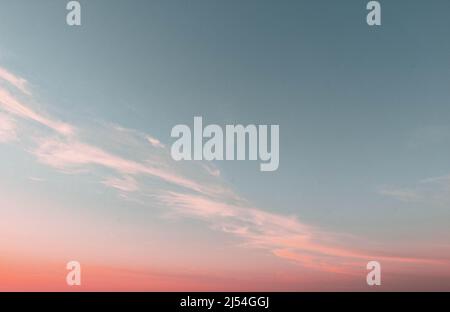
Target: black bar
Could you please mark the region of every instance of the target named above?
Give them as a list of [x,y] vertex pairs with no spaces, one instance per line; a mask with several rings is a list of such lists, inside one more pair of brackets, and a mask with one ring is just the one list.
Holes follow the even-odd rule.
[[[147,311],[155,310],[162,311],[305,311],[325,310],[332,311],[339,309],[362,311],[383,311],[395,307],[402,311],[410,309],[428,310],[433,307],[440,307],[432,311],[448,311],[450,300],[449,293],[384,293],[380,292],[366,293],[315,293],[311,292],[293,293],[278,292],[250,293],[220,293],[171,293],[153,292],[151,293],[4,293],[0,294],[0,304],[15,307],[49,308],[61,311],[85,309],[130,309],[143,308]],[[242,302],[245,297],[247,304],[231,307],[230,299],[238,296]],[[198,305],[182,306],[183,300],[194,299]],[[261,305],[266,302],[261,299],[258,305],[258,298],[264,298],[268,298],[268,307]],[[207,298],[209,303],[214,298],[212,308],[206,306]]]

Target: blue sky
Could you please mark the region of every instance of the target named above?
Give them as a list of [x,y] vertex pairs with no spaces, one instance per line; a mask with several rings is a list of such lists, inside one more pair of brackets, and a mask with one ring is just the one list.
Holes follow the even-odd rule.
[[[280,124],[280,168],[273,173],[259,172],[259,162],[226,161],[209,164],[220,171],[220,183],[261,211],[283,216],[295,216],[300,222],[331,232],[351,235],[365,239],[364,248],[386,254],[399,249],[406,256],[426,257],[428,248],[436,255],[439,245],[448,251],[449,219],[450,92],[449,1],[382,1],[382,27],[369,27],[365,22],[365,1],[132,1],[96,1],[82,1],[82,27],[65,26],[65,6],[56,1],[3,1],[0,16],[0,66],[25,79],[34,96],[26,103],[50,118],[75,126],[79,141],[131,160],[161,160],[175,172],[207,186],[201,163],[173,164],[153,146],[144,146],[141,141],[147,133],[168,147],[173,142],[169,131],[177,124],[192,124],[194,116],[202,116],[207,124]],[[4,178],[0,183],[6,192],[21,192],[32,198],[46,198],[110,218],[126,209],[126,219],[144,232],[149,228],[139,222],[144,218],[156,228],[163,227],[157,217],[165,212],[164,204],[127,192],[105,187],[103,182],[108,181],[110,186],[124,177],[111,174],[110,168],[78,168],[76,173],[43,164],[32,142],[34,136],[45,137],[47,130],[26,124],[20,143],[0,144],[0,169]],[[179,232],[200,231],[194,236],[211,235],[211,242],[204,242],[205,247],[230,238],[219,231],[211,230],[188,218],[180,223]],[[172,189],[166,182],[135,179],[138,187]],[[117,126],[133,130],[123,134]],[[180,237],[173,237],[174,245],[179,244]],[[161,210],[142,210],[149,207]]]

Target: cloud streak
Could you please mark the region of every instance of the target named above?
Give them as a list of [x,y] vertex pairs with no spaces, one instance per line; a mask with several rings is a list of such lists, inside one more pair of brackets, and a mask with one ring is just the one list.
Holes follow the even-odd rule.
[[0,143],[5,143],[9,142],[14,141],[17,139],[17,128],[16,121],[12,118],[6,114],[0,113]]
[[134,192],[139,190],[139,187],[137,181],[133,178],[129,176],[126,176],[122,178],[112,177],[107,179],[102,182],[105,185],[109,187],[114,188],[120,191],[125,192]]
[[[140,162],[127,159],[101,149],[92,145],[83,143],[75,139],[65,139],[50,137],[42,138],[37,141],[38,145],[32,152],[37,158],[42,163],[61,170],[69,172],[73,170],[75,173],[79,169],[93,170],[87,166],[99,166],[108,168],[122,175],[144,175],[161,179],[169,183],[194,191],[207,194],[216,192],[211,187],[202,185],[194,180],[183,177],[169,170],[158,168],[149,164],[145,164]],[[112,185],[110,180],[106,185]]]
[[[45,116],[42,114],[38,113],[23,103],[4,87],[0,87],[0,107],[11,114],[15,115],[22,118],[32,120],[49,128],[63,135],[72,135],[74,132],[74,128],[68,124]],[[0,67],[0,82],[5,82],[14,87],[23,95],[30,96],[33,94],[29,90],[28,84],[26,80],[13,74],[4,68]]]
[[32,120],[49,128],[54,130],[59,133],[63,135],[70,135],[74,133],[74,128],[68,124],[55,120],[46,117],[36,112],[22,103],[11,94],[10,92],[3,88],[0,88],[0,107],[12,114],[22,118]]
[[364,248],[348,248],[339,243],[343,241],[352,242],[353,246],[361,245],[360,241],[354,237],[324,231],[318,228],[301,223],[297,218],[266,212],[249,206],[226,203],[196,195],[167,192],[158,198],[174,211],[176,215],[200,219],[210,224],[211,228],[235,235],[243,239],[245,246],[269,250],[275,256],[295,262],[309,268],[321,271],[350,274],[356,273],[361,265],[372,259],[393,263],[424,264],[437,265],[448,268],[448,263],[438,260],[412,257],[392,256],[383,256],[368,252],[364,252]]
[[0,67],[0,79],[5,81],[23,93],[27,95],[31,95],[31,92],[29,91],[28,84],[27,80],[24,79],[13,74],[4,68]]
[[382,195],[389,197],[402,202],[411,203],[430,206],[430,205],[447,207],[450,203],[450,176],[441,176],[439,177],[435,177],[423,179],[412,185],[407,187],[399,187],[397,186],[385,187],[378,192]]
[[[101,177],[99,183],[105,186],[116,190],[126,198],[143,194],[151,194],[165,210],[173,216],[199,219],[205,221],[211,228],[239,237],[245,247],[263,249],[282,259],[288,260],[316,270],[340,273],[350,273],[355,271],[355,262],[372,260],[375,255],[364,251],[365,247],[346,247],[340,242],[345,241],[357,242],[352,237],[328,232],[300,222],[297,217],[267,212],[254,207],[229,187],[221,177],[218,169],[204,163],[191,163],[187,166],[173,161],[165,145],[152,136],[118,126],[108,127],[104,139],[100,142],[103,146],[87,142],[80,137],[82,130],[93,135],[97,133],[96,129],[82,129],[71,124],[62,122],[45,114],[36,112],[6,89],[0,87],[0,108],[24,121],[33,121],[54,131],[53,135],[36,132],[32,147],[27,146],[26,150],[31,152],[39,162],[57,170],[73,174],[80,172],[94,172]],[[8,142],[16,138],[16,125],[13,119],[4,114],[0,114],[0,142]],[[0,78],[15,87],[26,96],[31,96],[25,79],[16,76],[3,69],[0,72]],[[385,257],[374,257],[393,262],[424,263],[434,260],[397,256]],[[386,195],[401,194],[404,198],[412,194],[386,191]],[[147,184],[146,179],[158,180],[157,187]],[[108,144],[114,147],[114,152],[103,147]],[[114,135],[114,131],[120,131],[120,140]],[[106,173],[96,169],[108,169]]]

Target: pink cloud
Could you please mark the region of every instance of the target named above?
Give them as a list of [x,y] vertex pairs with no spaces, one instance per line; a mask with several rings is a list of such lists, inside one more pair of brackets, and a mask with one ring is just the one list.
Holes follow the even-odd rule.
[[211,176],[215,177],[219,177],[221,173],[220,174],[220,170],[213,165],[205,164],[203,164],[204,171],[205,169]]
[[4,143],[16,140],[17,138],[16,130],[17,126],[15,120],[6,114],[0,113],[0,143]]
[[[428,264],[450,269],[450,263],[446,261],[413,257],[406,257],[394,255],[387,256],[365,251],[356,238],[345,236],[346,244],[353,243],[353,247],[346,247],[341,244],[344,239],[344,235],[326,232],[318,228],[301,223],[297,218],[263,211],[258,209],[238,204],[229,204],[219,200],[197,195],[167,192],[159,197],[162,202],[172,209],[176,215],[201,219],[207,222],[215,229],[238,236],[244,240],[246,246],[268,250],[275,256],[295,262],[312,269],[336,273],[352,274],[368,261],[373,259],[390,263],[407,264]],[[359,262],[359,266],[354,264]]]
[[147,139],[150,144],[155,147],[162,148],[166,147],[157,139],[150,136],[147,136]]
[[13,86],[22,92],[27,95],[31,95],[31,93],[28,88],[28,84],[26,80],[20,77],[18,77],[5,69],[1,67],[0,68],[0,79],[6,81]]
[[74,133],[74,129],[71,125],[49,118],[37,113],[22,103],[18,100],[9,92],[6,89],[0,88],[0,107],[12,114],[23,118],[32,120],[46,126],[61,134],[66,135],[70,135]]
[[104,180],[102,183],[107,186],[117,189],[124,192],[134,192],[140,189],[139,188],[137,181],[133,178],[129,176],[125,176],[127,177],[119,178],[114,177]]
[[38,177],[34,177],[32,176],[28,178],[30,181],[37,182],[45,182],[46,180],[46,179]]
[[126,159],[89,144],[83,143],[75,139],[64,140],[59,138],[45,138],[37,140],[38,146],[33,152],[40,162],[61,170],[69,170],[84,168],[89,165],[95,165],[105,167],[114,170],[123,175],[145,175],[158,178],[178,186],[186,188],[193,191],[205,193],[212,193],[217,191],[211,187],[204,186],[191,179],[186,178],[173,172],[168,169],[155,167],[150,165]]
[[[116,128],[124,133],[119,139],[107,136],[110,142],[105,142],[119,151],[114,153],[94,145],[83,142],[74,132],[75,127],[34,111],[17,99],[6,89],[0,88],[0,107],[12,114],[27,120],[32,120],[48,127],[61,135],[56,137],[38,136],[35,141],[37,145],[31,151],[37,158],[39,162],[60,170],[71,172],[95,170],[95,166],[106,168],[115,172],[120,177],[111,177],[104,179],[102,183],[121,192],[134,194],[146,190],[145,184],[136,180],[138,176],[157,178],[174,186],[183,188],[184,193],[164,190],[165,185],[160,185],[158,190],[152,190],[161,203],[176,215],[204,220],[214,229],[240,237],[245,246],[267,250],[277,257],[298,263],[304,266],[322,271],[345,273],[352,272],[359,261],[376,259],[402,263],[438,263],[433,260],[396,256],[381,256],[377,257],[358,246],[347,247],[342,245],[343,235],[327,232],[300,222],[297,218],[269,212],[254,208],[233,191],[226,187],[220,176],[220,172],[214,166],[190,164],[184,167],[172,161],[160,141],[150,136],[122,128]],[[15,139],[15,122],[0,115],[0,141]],[[21,90],[26,87],[26,81],[7,72],[0,72],[0,77]],[[134,155],[138,149],[146,157],[145,161],[131,160],[130,150]],[[153,148],[150,153],[141,147],[141,143],[148,141]],[[137,134],[145,139],[128,138],[127,133]],[[356,242],[356,239],[345,236],[345,242]],[[439,263],[447,267],[449,263]],[[130,157],[118,156],[124,154]]]
[[[156,177],[168,182],[197,192],[208,193],[220,192],[222,189],[199,183],[192,179],[185,178],[170,168],[161,165],[161,158],[154,166],[151,159],[143,163],[126,159],[92,145],[84,143],[74,136],[75,127],[69,124],[61,122],[55,119],[36,112],[18,99],[6,89],[0,87],[0,107],[12,114],[28,120],[32,120],[50,128],[64,136],[60,138],[50,138],[38,137],[36,141],[39,146],[32,151],[38,158],[40,162],[65,171],[75,172],[87,170],[86,166],[93,165],[106,167],[116,171],[122,175],[144,175]],[[146,139],[154,147],[161,149],[166,148],[160,141],[148,135],[144,135],[134,130],[130,130],[116,126],[118,130],[125,133],[138,134]],[[13,139],[13,123],[3,117],[2,141]],[[126,187],[124,181],[107,179],[104,184],[117,189],[130,189],[130,180]],[[25,86],[25,80],[3,70],[3,75],[20,86]],[[136,138],[130,138],[131,147],[136,145]],[[122,139],[127,140],[126,135]]]
[[[106,151],[96,146],[84,143],[75,136],[75,127],[67,123],[61,122],[42,113],[38,113],[26,105],[7,90],[0,87],[0,107],[12,114],[28,120],[32,120],[50,128],[63,136],[59,138],[37,136],[36,142],[38,146],[31,151],[37,156],[39,161],[55,168],[72,172],[78,172],[87,170],[86,166],[95,165],[109,168],[121,174],[129,177],[133,175],[145,175],[159,178],[167,182],[190,190],[207,194],[216,194],[225,190],[220,187],[209,185],[204,185],[192,179],[184,177],[162,162],[167,163],[167,159],[163,159],[159,156],[151,157],[144,162],[140,162],[127,159]],[[116,131],[123,132],[122,137],[124,145],[131,145],[127,148],[138,148],[136,138],[123,135],[131,133],[144,138],[154,147],[164,151],[165,147],[160,141],[153,137],[131,129],[115,126]],[[27,84],[26,80],[3,69],[0,72],[0,77],[21,90],[26,90]],[[124,181],[114,177],[114,181],[110,179],[104,181],[105,185],[116,188],[130,189],[130,179],[125,187]],[[12,138],[12,122],[4,118],[3,122],[4,128],[3,140]],[[6,137],[6,130],[11,130],[7,134],[11,137]],[[24,92],[30,96],[31,92]]]

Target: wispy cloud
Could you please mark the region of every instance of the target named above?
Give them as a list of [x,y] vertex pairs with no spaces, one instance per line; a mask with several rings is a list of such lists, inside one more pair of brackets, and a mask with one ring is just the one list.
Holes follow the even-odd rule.
[[211,175],[215,177],[219,177],[221,173],[220,170],[213,165],[205,164],[203,164],[203,168]]
[[[347,247],[342,243],[344,235],[324,231],[319,228],[307,225],[299,221],[297,217],[267,212],[252,205],[229,187],[217,168],[208,164],[191,162],[188,166],[173,161],[166,146],[153,136],[115,125],[106,126],[104,131],[79,127],[63,122],[43,112],[39,114],[7,90],[0,87],[0,108],[26,122],[32,121],[55,131],[51,136],[46,132],[35,132],[30,146],[25,146],[26,150],[32,153],[40,163],[67,173],[90,172],[100,177],[98,183],[117,190],[122,198],[130,199],[146,204],[137,197],[143,194],[150,194],[170,214],[177,217],[194,218],[202,220],[212,228],[239,237],[247,248],[261,248],[267,250],[276,256],[317,270],[335,272],[351,272],[355,267],[355,261],[370,260],[377,256],[365,251],[365,247],[360,244],[348,245],[348,241],[357,242],[346,235]],[[25,80],[4,70],[0,74],[0,78],[13,85],[27,96],[31,96]],[[9,134],[14,133],[15,123],[0,115],[0,141],[2,131]],[[382,258],[387,261],[422,262],[427,260],[411,257],[392,256]],[[407,192],[384,191],[386,195],[413,196]],[[105,132],[101,140],[92,140],[101,132]],[[159,183],[148,184],[149,179]],[[83,139],[83,132],[88,139]]]
[[[12,114],[22,118],[32,120],[49,128],[63,135],[72,135],[74,132],[74,128],[68,124],[46,116],[45,114],[39,113],[32,109],[27,105],[22,103],[16,96],[5,88],[0,86],[0,108]],[[24,79],[15,75],[4,68],[0,67],[0,82],[4,83],[5,82],[14,87],[18,90],[20,94],[30,97],[32,94],[29,89],[27,81]]]
[[148,135],[147,138],[148,142],[153,146],[155,147],[164,148],[165,146],[157,139]]
[[134,178],[129,176],[122,177],[124,178],[112,177],[107,179],[102,182],[104,185],[120,190],[118,191],[127,192],[134,192],[140,189],[137,182]]
[[13,141],[17,139],[17,135],[16,130],[17,126],[15,120],[9,116],[3,113],[0,113],[0,143],[4,143]]
[[32,120],[49,128],[54,130],[59,133],[65,135],[70,135],[74,133],[74,128],[68,124],[46,117],[36,112],[22,103],[10,93],[10,92],[3,88],[0,88],[0,107],[12,114],[22,118]]
[[448,206],[450,203],[450,176],[440,176],[436,177],[426,178],[405,187],[392,186],[381,189],[379,193],[384,196],[387,196],[403,202],[414,203],[425,205],[428,207],[431,205],[436,206]]
[[28,87],[28,82],[24,79],[13,74],[5,69],[1,67],[0,68],[0,79],[5,81],[19,90],[23,93],[27,95],[31,95],[31,93]]
[[85,169],[90,170],[89,166],[99,166],[111,169],[122,175],[144,175],[161,179],[169,183],[195,191],[205,193],[210,193],[215,191],[212,187],[202,185],[194,180],[182,176],[170,170],[153,166],[149,164],[127,159],[92,145],[83,143],[75,139],[64,139],[53,137],[46,137],[37,140],[37,147],[31,152],[37,157],[40,162],[61,170],[66,171]]
[[47,180],[43,178],[35,177],[32,176],[28,178],[30,181],[37,182],[44,182]]
[[[365,251],[362,243],[357,237],[324,231],[319,228],[302,223],[295,217],[266,212],[259,209],[240,204],[231,204],[197,195],[167,192],[159,196],[160,200],[178,216],[182,216],[200,219],[206,222],[214,229],[240,237],[247,247],[266,249],[276,256],[285,259],[295,262],[309,268],[328,272],[352,274],[359,269],[360,265],[372,259],[394,263],[432,264],[448,267],[449,263],[432,259],[398,256],[400,255],[384,256],[371,252]],[[343,246],[342,241],[351,242],[351,248]]]
[[410,189],[387,188],[386,188],[379,190],[380,194],[384,196],[395,198],[403,202],[417,202],[421,200],[421,197],[419,193],[414,190]]

